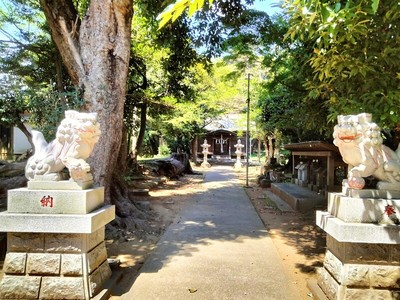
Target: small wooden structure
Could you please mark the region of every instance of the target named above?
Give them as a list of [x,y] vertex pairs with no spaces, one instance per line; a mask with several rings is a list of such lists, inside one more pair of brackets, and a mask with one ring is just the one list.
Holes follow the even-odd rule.
[[[0,125],[0,160],[12,159],[18,156],[23,154],[32,148],[32,147],[24,133],[17,127],[12,127]],[[25,125],[29,131],[31,127],[27,123]]]
[[[210,146],[208,150],[212,157],[215,158],[215,157],[236,158],[235,150],[236,151],[235,146],[239,139],[245,140],[245,135],[238,135],[237,132],[221,129],[219,130],[211,131],[205,134],[204,137],[207,141]],[[201,143],[198,143],[198,150],[197,148],[198,153],[202,153]],[[246,154],[246,148],[244,148],[243,153]]]
[[319,192],[334,191],[341,188],[342,175],[346,173],[347,166],[343,161],[337,147],[333,144],[321,141],[311,141],[285,145],[284,148],[291,151],[292,157],[292,169],[294,182],[301,186],[306,186],[315,191]]

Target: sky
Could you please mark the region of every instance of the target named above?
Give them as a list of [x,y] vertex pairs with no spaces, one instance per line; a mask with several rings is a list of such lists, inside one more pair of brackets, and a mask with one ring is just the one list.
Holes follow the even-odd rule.
[[275,6],[279,6],[280,0],[255,0],[255,1],[252,7],[257,10],[268,12],[266,13],[271,16],[281,11],[282,10],[278,7]]

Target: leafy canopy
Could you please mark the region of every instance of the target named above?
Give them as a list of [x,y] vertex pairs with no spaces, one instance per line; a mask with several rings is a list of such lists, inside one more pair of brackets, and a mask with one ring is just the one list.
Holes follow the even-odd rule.
[[[196,11],[202,9],[205,3],[205,0],[179,0],[174,3],[169,5],[158,17],[159,21],[159,29],[163,27],[170,21],[174,22],[188,7],[188,13],[189,17],[192,17]],[[210,8],[214,1],[215,0],[208,0],[208,4]]]
[[392,0],[385,1],[373,0],[344,1],[286,0],[286,8],[290,17],[290,29],[285,37],[311,44],[313,50],[310,54],[309,63],[313,72],[313,77],[307,79],[305,86],[308,91],[308,99],[320,99],[325,102],[332,120],[339,114],[355,114],[363,111],[372,113],[379,124],[391,128],[400,122],[400,42],[400,2]]

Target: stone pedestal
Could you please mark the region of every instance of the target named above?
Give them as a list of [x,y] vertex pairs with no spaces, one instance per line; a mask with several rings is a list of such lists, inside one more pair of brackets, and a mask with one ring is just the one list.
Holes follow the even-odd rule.
[[[12,190],[8,192],[8,211],[0,213],[0,231],[7,232],[7,252],[3,269],[5,275],[0,283],[0,299],[90,299],[98,293],[107,279],[111,276],[111,271],[107,261],[107,254],[105,244],[105,225],[115,218],[115,207],[110,205],[104,207],[104,188],[81,190],[68,190],[46,189],[41,190],[36,188],[33,190],[25,188]],[[53,188],[57,188],[57,182],[53,182]]]
[[385,208],[388,204],[398,213],[400,213],[400,199],[393,198],[397,193],[386,192],[373,190],[360,190],[344,189],[342,193],[330,193],[328,199],[328,212],[317,211],[316,222],[327,234],[327,249],[323,266],[319,271],[318,278],[318,285],[329,299],[352,299],[400,299],[400,226],[394,224],[393,220],[385,212]]

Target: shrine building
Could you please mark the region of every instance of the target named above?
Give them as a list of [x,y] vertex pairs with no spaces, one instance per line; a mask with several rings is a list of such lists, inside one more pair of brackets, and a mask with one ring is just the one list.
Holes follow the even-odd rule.
[[197,157],[202,158],[203,157],[201,144],[206,140],[210,147],[208,150],[210,152],[209,157],[217,160],[232,159],[236,158],[235,150],[236,151],[235,145],[238,143],[239,138],[244,146],[242,150],[243,154],[243,157],[246,157],[247,150],[246,143],[246,116],[239,114],[229,114],[213,121],[205,127],[206,132],[202,135],[199,135],[194,142],[195,144],[194,149],[197,149]]

